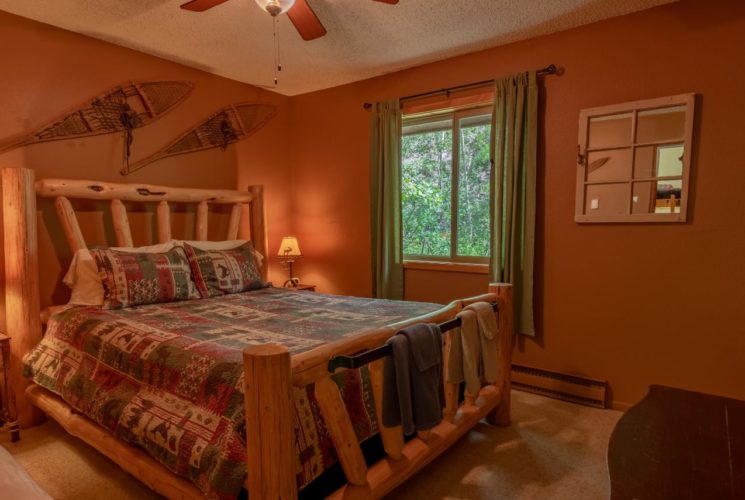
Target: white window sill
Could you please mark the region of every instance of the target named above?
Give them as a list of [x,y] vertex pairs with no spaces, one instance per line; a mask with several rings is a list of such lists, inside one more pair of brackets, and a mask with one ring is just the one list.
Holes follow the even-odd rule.
[[489,265],[484,263],[472,263],[460,262],[438,261],[404,260],[403,265],[404,269],[432,271],[465,273],[478,274],[488,274],[489,270]]

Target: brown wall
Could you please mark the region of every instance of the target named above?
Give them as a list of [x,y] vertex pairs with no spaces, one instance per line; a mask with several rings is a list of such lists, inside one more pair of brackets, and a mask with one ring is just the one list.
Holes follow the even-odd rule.
[[[515,359],[522,363],[609,379],[616,404],[622,407],[642,397],[648,384],[659,383],[743,398],[742,365],[745,358],[745,279],[742,187],[745,183],[745,157],[739,149],[745,134],[745,66],[741,65],[745,43],[745,3],[735,0],[685,1],[535,39],[443,61],[292,99],[292,176],[293,224],[306,258],[297,267],[304,281],[319,283],[321,291],[365,295],[370,294],[370,276],[367,112],[362,109],[362,103],[490,78],[555,63],[566,68],[566,75],[546,77],[542,95],[542,130],[540,142],[536,306],[538,339],[521,339]],[[688,92],[698,92],[689,223],[652,225],[578,225],[573,222],[578,115],[579,109]],[[457,295],[484,291],[484,276],[410,270],[407,274],[407,297],[423,300],[448,300],[437,288],[453,286]]]
[[[289,163],[280,145],[288,126],[288,98],[280,95],[131,50],[15,16],[0,11],[0,47],[4,47],[0,61],[2,84],[0,91],[0,140],[26,131],[31,132],[48,121],[118,84],[131,80],[187,80],[196,84],[191,96],[159,120],[134,132],[133,161],[150,154],[168,143],[194,124],[226,104],[244,101],[270,102],[280,107],[278,116],[254,135],[223,152],[218,149],[174,157],[156,162],[126,177],[119,176],[122,160],[122,134],[116,134],[46,143],[16,149],[0,155],[0,167],[24,167],[34,169],[38,178],[59,177],[200,187],[244,188],[250,184],[265,184],[271,246],[278,246],[280,237],[289,231]],[[57,282],[70,257],[51,205],[44,202],[40,238],[42,257],[42,304],[67,300],[67,291]],[[80,221],[93,230],[88,244],[113,244],[113,232],[94,228],[103,217],[99,207],[93,207]],[[147,244],[154,231],[142,230],[153,221],[151,214],[131,215],[136,244]],[[174,224],[174,236],[191,238],[192,228],[183,222]],[[269,276],[276,281],[284,278],[284,271],[272,262]],[[224,223],[225,217],[212,214],[210,223]],[[185,230],[180,235],[179,225]]]

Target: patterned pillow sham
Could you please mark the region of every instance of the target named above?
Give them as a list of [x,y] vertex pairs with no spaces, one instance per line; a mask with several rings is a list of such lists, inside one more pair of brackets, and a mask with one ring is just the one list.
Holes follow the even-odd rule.
[[236,248],[225,250],[201,250],[184,242],[184,249],[189,261],[196,286],[203,298],[264,288],[270,285],[262,280],[261,273],[254,254],[253,245],[248,242]]
[[137,305],[195,299],[199,299],[200,295],[193,280],[188,259],[183,248],[175,247],[164,253],[122,252],[108,248],[90,250],[100,274],[104,290],[103,309],[118,309]]

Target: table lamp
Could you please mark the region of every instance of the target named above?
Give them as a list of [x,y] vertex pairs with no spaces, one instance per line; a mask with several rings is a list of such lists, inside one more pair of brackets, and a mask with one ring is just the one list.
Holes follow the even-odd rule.
[[294,278],[292,274],[292,265],[296,258],[301,257],[302,255],[299,248],[297,238],[293,236],[285,236],[282,240],[278,253],[279,257],[286,262],[289,268],[289,279],[284,283],[283,287],[296,287],[299,282],[299,278]]

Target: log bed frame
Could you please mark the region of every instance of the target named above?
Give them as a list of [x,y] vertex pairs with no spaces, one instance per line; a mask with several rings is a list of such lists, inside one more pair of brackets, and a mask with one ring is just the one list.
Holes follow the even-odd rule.
[[[297,497],[292,409],[292,386],[316,385],[316,396],[348,483],[328,498],[380,498],[429,463],[483,418],[495,425],[510,424],[511,353],[513,341],[512,320],[512,290],[509,284],[491,284],[487,294],[450,303],[438,311],[323,345],[292,357],[283,345],[271,344],[249,347],[243,352],[247,430],[248,472],[245,484],[250,499],[293,499]],[[120,184],[78,180],[38,180],[30,169],[4,168],[2,174],[4,218],[7,330],[12,338],[11,375],[21,423],[25,428],[39,423],[43,417],[39,409],[58,422],[69,433],[82,439],[159,493],[169,498],[204,498],[200,491],[189,481],[174,475],[140,448],[121,441],[89,419],[77,413],[59,397],[21,376],[21,359],[43,338],[39,286],[39,260],[37,244],[37,197],[55,198],[55,206],[71,250],[87,247],[69,198],[109,200],[118,246],[134,246],[124,202],[157,202],[157,232],[160,243],[171,240],[169,203],[196,203],[196,239],[207,240],[208,203],[232,205],[227,239],[237,239],[244,205],[249,205],[250,239],[264,256],[268,255],[262,186],[252,186],[246,191],[190,189],[134,184]],[[401,429],[384,427],[377,417],[386,457],[368,468],[337,387],[327,369],[329,359],[336,355],[350,355],[380,346],[405,325],[421,322],[440,322],[453,318],[464,306],[477,301],[497,302],[499,331],[497,352],[499,379],[458,404],[458,384],[445,384],[446,404],[442,423],[405,443]],[[382,359],[369,364],[375,405],[379,416],[382,402]],[[445,354],[450,348],[451,334],[445,334]],[[261,269],[266,279],[266,258]]]

